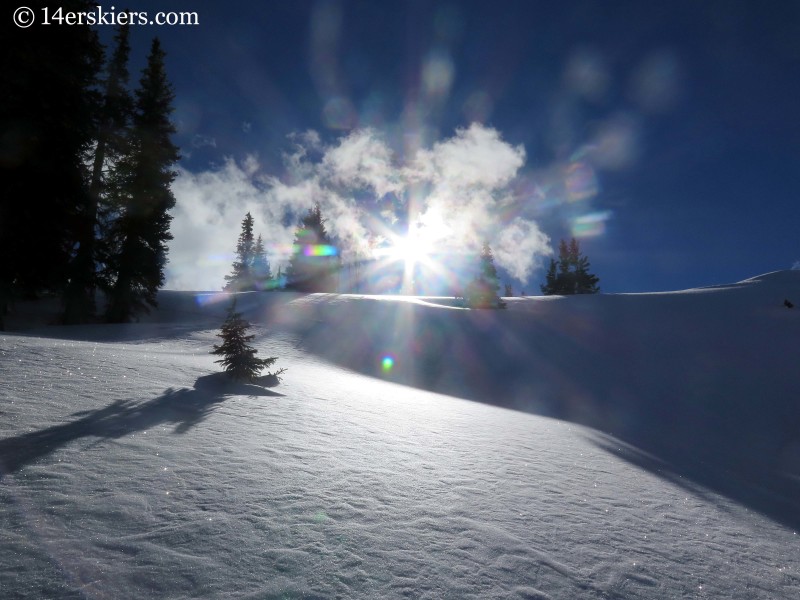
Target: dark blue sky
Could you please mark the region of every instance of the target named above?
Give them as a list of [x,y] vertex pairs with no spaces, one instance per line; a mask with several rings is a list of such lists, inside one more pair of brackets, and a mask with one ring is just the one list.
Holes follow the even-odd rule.
[[[399,154],[409,130],[420,131],[427,145],[477,121],[495,129],[509,145],[524,145],[526,159],[520,175],[526,182],[548,181],[577,162],[589,165],[593,188],[574,202],[551,200],[538,213],[537,224],[554,242],[571,235],[576,213],[607,215],[603,230],[581,240],[605,292],[656,291],[735,281],[768,271],[790,268],[800,257],[800,3],[795,1],[745,2],[550,1],[442,2],[427,1],[279,2],[133,2],[132,10],[198,12],[199,27],[136,27],[132,37],[135,80],[150,37],[159,35],[167,53],[167,67],[176,92],[177,141],[184,150],[183,168],[196,172],[218,167],[227,156],[239,160],[256,153],[263,171],[280,177],[290,134],[314,129],[327,144],[361,126],[381,130]],[[539,270],[530,279],[529,289],[543,278]],[[112,28],[102,28],[101,37],[109,40]]]

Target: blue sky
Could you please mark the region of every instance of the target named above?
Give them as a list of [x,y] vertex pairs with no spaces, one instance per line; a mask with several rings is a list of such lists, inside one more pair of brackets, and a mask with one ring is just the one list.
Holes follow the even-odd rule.
[[[225,271],[244,211],[252,209],[278,260],[291,232],[291,216],[314,198],[330,201],[331,226],[349,235],[375,231],[376,220],[395,231],[429,214],[465,219],[452,229],[463,239],[484,238],[503,246],[501,266],[515,289],[538,290],[548,250],[576,232],[606,292],[667,290],[735,281],[764,272],[789,268],[800,259],[800,168],[800,5],[796,2],[534,2],[375,2],[181,2],[136,2],[132,10],[198,12],[199,27],[136,27],[133,32],[132,80],[136,80],[150,37],[159,35],[167,53],[167,67],[176,92],[177,141],[183,150],[169,274],[174,285],[207,287]],[[515,242],[529,260],[511,257]],[[113,32],[107,26],[100,35],[109,40]]]

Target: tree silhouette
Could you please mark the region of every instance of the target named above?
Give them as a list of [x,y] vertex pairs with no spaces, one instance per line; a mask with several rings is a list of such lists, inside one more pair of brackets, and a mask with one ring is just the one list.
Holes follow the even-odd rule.
[[285,274],[286,280],[286,289],[307,292],[330,292],[337,291],[337,278],[340,266],[338,250],[334,245],[325,227],[325,220],[322,216],[320,205],[317,203],[300,221],[295,234],[292,258]]
[[545,283],[540,286],[543,295],[559,295],[592,294],[599,292],[599,278],[589,272],[590,264],[588,258],[581,254],[578,241],[573,237],[569,243],[562,239],[559,245],[559,260],[551,259],[545,278]]
[[226,283],[223,289],[226,291],[248,291],[253,289],[253,282],[252,269],[254,258],[254,244],[253,229],[254,221],[249,211],[242,222],[241,231],[237,242],[236,253],[236,258],[233,263],[232,268],[232,273],[225,276]]
[[274,288],[274,281],[272,276],[271,267],[266,252],[262,237],[263,236],[259,235],[254,246],[252,268],[253,289],[258,290],[268,290]]
[[[44,294],[62,292],[69,276],[69,264],[72,259],[88,200],[87,172],[85,158],[95,138],[98,97],[96,87],[103,56],[96,31],[88,26],[52,27],[37,23],[29,28],[4,27],[0,71],[4,91],[0,96],[0,255],[0,319],[15,295],[34,297]],[[70,3],[70,11],[93,10],[92,3],[76,0]]]
[[464,295],[465,303],[469,308],[505,308],[505,304],[498,295],[500,284],[491,249],[486,242],[482,249],[479,260],[479,270],[477,275],[466,287]]
[[[222,345],[214,345],[211,353],[224,357],[214,362],[221,364],[229,377],[235,380],[253,382],[264,368],[268,368],[277,361],[277,357],[272,357],[260,359],[255,356],[259,351],[248,344],[256,336],[246,333],[251,326],[236,310],[236,299],[234,299],[228,310],[227,317],[218,335],[222,340]],[[282,368],[274,373],[269,373],[270,376],[278,377],[286,370]]]
[[171,166],[179,159],[178,149],[170,140],[176,129],[170,120],[174,95],[165,73],[163,52],[159,40],[155,37],[136,95],[136,106],[130,138],[130,151],[120,162],[116,175],[120,178],[119,218],[115,221],[112,233],[116,252],[108,261],[114,280],[110,293],[107,319],[111,322],[125,322],[141,311],[148,312],[150,306],[156,307],[156,293],[164,281],[164,266],[167,260],[167,242],[172,239],[169,229],[172,218],[168,211],[176,205],[170,186],[176,175]]
[[84,209],[80,215],[76,232],[78,248],[70,266],[70,280],[65,291],[63,322],[68,323],[86,322],[94,316],[95,308],[94,296],[96,288],[103,282],[100,267],[105,261],[110,249],[103,238],[111,214],[108,206],[111,185],[115,178],[106,174],[127,151],[129,130],[133,113],[133,100],[127,88],[129,76],[127,65],[130,51],[128,26],[120,26],[117,31],[114,50],[106,68],[106,75],[102,98],[98,108],[96,140],[92,161],[88,194]]

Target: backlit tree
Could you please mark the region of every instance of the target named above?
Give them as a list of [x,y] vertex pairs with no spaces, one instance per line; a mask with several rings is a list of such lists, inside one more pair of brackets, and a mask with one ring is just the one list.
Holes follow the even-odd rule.
[[334,292],[338,290],[338,277],[340,266],[340,260],[338,254],[338,249],[333,243],[325,227],[325,220],[322,216],[320,205],[317,203],[299,222],[295,235],[293,247],[293,253],[285,275],[286,279],[286,289],[305,292]]
[[[236,309],[236,302],[235,297],[228,310],[227,316],[218,335],[222,340],[222,344],[213,346],[212,354],[221,355],[221,359],[214,361],[221,364],[228,376],[235,380],[252,382],[259,376],[262,370],[271,366],[277,361],[277,357],[261,358],[256,357],[258,350],[248,344],[255,336],[246,332],[251,326]],[[278,377],[286,370],[282,368],[277,371],[268,375]]]
[[541,286],[541,290],[544,295],[558,295],[591,294],[599,292],[599,278],[589,272],[590,264],[588,258],[580,253],[579,242],[573,237],[569,244],[562,239],[559,245],[559,260],[551,259],[547,273],[545,283]]

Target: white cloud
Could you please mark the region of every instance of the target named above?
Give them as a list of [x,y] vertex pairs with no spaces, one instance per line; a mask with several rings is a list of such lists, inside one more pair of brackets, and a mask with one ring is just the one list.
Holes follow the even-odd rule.
[[503,265],[512,276],[521,281],[525,281],[532,270],[539,267],[543,257],[550,254],[549,239],[538,227],[537,223],[517,217],[512,222],[501,229],[497,237],[493,251],[497,263]]
[[174,238],[170,244],[169,261],[166,268],[168,289],[209,290],[220,289],[224,282],[223,278],[229,271],[242,220],[247,212],[251,212],[257,223],[257,231],[276,246],[289,243],[282,227],[276,227],[269,210],[269,204],[264,202],[264,191],[254,179],[254,159],[250,158],[240,165],[229,159],[219,169],[195,174],[180,168],[172,190],[177,200],[171,229]]
[[378,197],[391,193],[401,192],[402,188],[396,169],[392,163],[392,153],[388,146],[382,141],[372,129],[356,130],[342,140],[339,144],[326,152],[321,165],[323,170],[335,184],[351,188],[369,188],[375,191]]
[[453,138],[434,144],[432,149],[419,151],[410,168],[406,171],[411,179],[429,180],[438,185],[462,189],[476,186],[486,189],[496,189],[508,184],[525,162],[525,151],[523,146],[512,146],[502,140],[497,130],[474,123],[467,129],[459,129]]
[[445,238],[441,226],[436,232],[437,243],[452,250],[475,251],[486,240],[492,245],[498,265],[523,282],[537,265],[541,256],[549,254],[548,239],[533,220],[524,216],[522,209],[508,215],[510,202],[508,187],[526,161],[524,147],[507,144],[496,130],[475,123],[452,137],[420,150],[406,162],[401,161],[377,131],[369,129],[355,131],[326,147],[314,131],[293,135],[294,150],[285,156],[286,170],[280,177],[263,174],[257,158],[250,156],[240,163],[229,158],[218,168],[196,174],[180,168],[173,189],[177,202],[174,211],[166,287],[174,289],[220,289],[230,268],[243,217],[249,211],[255,219],[255,234],[263,234],[274,269],[288,258],[298,216],[319,201],[330,232],[339,239],[345,253],[364,246],[365,240],[385,234],[401,211],[414,210],[407,220],[416,227],[432,228],[435,221],[447,223]]

